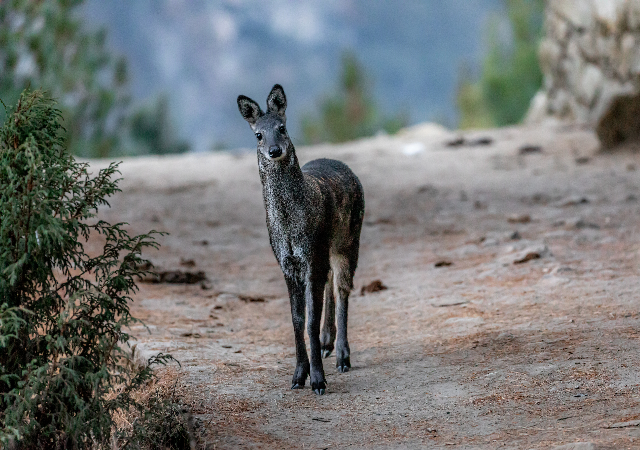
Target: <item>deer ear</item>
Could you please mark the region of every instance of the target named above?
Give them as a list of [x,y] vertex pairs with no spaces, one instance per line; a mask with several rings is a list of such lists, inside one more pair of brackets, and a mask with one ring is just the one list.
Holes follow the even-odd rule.
[[285,116],[285,112],[287,104],[286,97],[283,89],[281,85],[277,84],[273,86],[273,87],[267,99],[268,112],[273,112],[283,117]]
[[239,95],[237,99],[238,108],[241,114],[246,121],[253,125],[257,120],[257,119],[263,115],[259,105],[251,99],[243,95]]

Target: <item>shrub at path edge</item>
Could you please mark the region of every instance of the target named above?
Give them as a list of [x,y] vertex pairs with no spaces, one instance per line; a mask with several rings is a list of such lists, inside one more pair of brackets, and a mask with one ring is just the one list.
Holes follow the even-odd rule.
[[[155,231],[132,237],[123,228],[123,223],[112,225],[95,218],[99,206],[108,205],[106,198],[119,190],[113,176],[119,173],[115,162],[91,178],[86,163],[78,163],[64,148],[60,111],[40,91],[24,92],[15,108],[7,108],[7,120],[0,130],[0,397],[3,403],[0,413],[0,447],[24,449],[39,448],[144,448],[145,427],[153,418],[149,414],[161,414],[161,408],[140,405],[132,394],[153,378],[151,365],[167,363],[172,357],[160,354],[151,358],[143,368],[135,364],[126,348],[130,336],[125,330],[138,321],[129,312],[130,297],[137,289],[134,277],[143,274],[142,250],[148,247],[156,248]],[[116,429],[113,418],[117,411],[131,411],[139,418],[126,436]],[[92,256],[85,253],[83,245],[91,233],[99,233],[105,242],[100,255]]]

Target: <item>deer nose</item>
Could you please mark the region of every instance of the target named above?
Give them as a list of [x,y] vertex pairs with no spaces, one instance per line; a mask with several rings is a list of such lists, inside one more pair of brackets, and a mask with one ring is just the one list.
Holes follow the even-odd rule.
[[271,146],[268,151],[270,157],[273,158],[277,158],[282,155],[282,149],[278,146]]

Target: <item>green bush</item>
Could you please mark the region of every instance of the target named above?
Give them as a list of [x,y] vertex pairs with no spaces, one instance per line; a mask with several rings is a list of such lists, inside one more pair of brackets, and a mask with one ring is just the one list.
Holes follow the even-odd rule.
[[131,147],[141,154],[161,154],[184,153],[189,151],[190,147],[188,142],[180,140],[175,136],[173,124],[170,117],[169,101],[166,95],[162,95],[152,104],[139,107],[131,116],[128,121],[132,143]]
[[528,109],[531,100],[542,84],[542,76],[537,54],[539,43],[542,37],[544,0],[504,0],[510,27],[513,38],[511,42],[504,42],[499,35],[499,20],[495,17],[489,29],[488,39],[489,49],[483,62],[480,80],[473,81],[467,68],[463,68],[460,78],[457,95],[457,104],[460,117],[459,128],[473,128],[510,125],[520,122]]
[[[106,47],[106,30],[90,31],[84,27],[78,11],[84,0],[51,0],[35,2],[31,0],[0,0],[0,67],[2,71],[0,78],[0,98],[14,103],[24,89],[42,87],[61,100],[60,108],[65,118],[65,139],[71,152],[85,156],[104,157],[113,153],[121,145],[118,130],[123,122],[129,97],[126,87],[127,81],[127,67],[125,59],[114,57]],[[0,118],[5,119],[0,109]]]
[[[115,427],[113,417],[116,411],[138,410],[141,414],[140,428],[151,420],[133,394],[154,377],[150,366],[173,359],[167,355],[157,355],[141,368],[136,365],[125,348],[130,337],[126,329],[138,320],[130,315],[129,303],[136,288],[135,277],[142,274],[142,249],[157,247],[154,231],[138,236],[129,236],[121,223],[111,225],[95,217],[99,206],[107,205],[106,198],[117,192],[117,163],[90,177],[88,164],[78,162],[65,150],[60,122],[61,112],[39,91],[22,94],[15,108],[6,108],[7,119],[0,131],[0,394],[2,400],[0,442],[4,448],[30,449],[81,448],[111,448],[113,442],[125,443],[126,449],[143,445],[131,436],[123,436]],[[88,255],[83,246],[91,235],[100,237],[103,249],[96,255]],[[132,430],[134,437],[145,433]]]
[[[65,120],[64,134],[66,146],[71,153],[85,157],[110,157],[126,154],[146,154],[182,152],[189,150],[189,144],[175,138],[170,132],[173,126],[166,100],[162,98],[153,107],[131,106],[126,59],[113,54],[108,48],[106,29],[92,30],[83,23],[80,13],[84,0],[48,0],[44,1],[22,0],[0,0],[0,98],[9,102],[15,102],[25,88],[42,88],[60,100],[59,107]],[[0,120],[5,121],[4,112],[0,107]]]

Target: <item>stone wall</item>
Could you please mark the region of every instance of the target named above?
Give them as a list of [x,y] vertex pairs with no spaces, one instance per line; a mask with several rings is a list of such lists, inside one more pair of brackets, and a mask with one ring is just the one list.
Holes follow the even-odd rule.
[[640,138],[640,0],[547,0],[545,15],[546,36],[541,44],[539,52],[544,81],[543,89],[534,97],[526,121],[531,122],[540,121],[549,116],[594,126],[604,148],[612,147],[626,140]]

